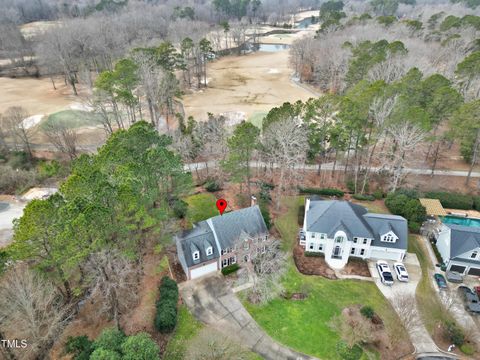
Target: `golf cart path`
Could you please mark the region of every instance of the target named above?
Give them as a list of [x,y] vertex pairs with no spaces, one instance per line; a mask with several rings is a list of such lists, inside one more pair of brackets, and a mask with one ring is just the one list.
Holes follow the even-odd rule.
[[250,315],[236,296],[225,282],[221,275],[215,275],[187,281],[179,285],[179,289],[184,302],[195,317],[202,322],[207,324],[234,341],[244,345],[264,358],[268,360],[316,360],[317,358],[300,353],[278,343],[268,336],[255,321]]
[[[382,284],[374,261],[368,261],[369,270],[378,288],[395,309],[394,302],[396,296],[400,295],[411,296],[415,297],[416,289],[422,275],[422,271],[418,260],[416,254],[408,253],[404,260],[404,264],[406,267],[409,274],[409,283],[403,283],[396,280],[393,286],[387,286]],[[416,354],[430,354],[445,355],[438,348],[425,327],[417,310],[414,314],[417,318],[415,322],[415,326],[406,326],[406,329],[413,344],[416,350]],[[393,272],[393,262],[388,260],[391,269]]]

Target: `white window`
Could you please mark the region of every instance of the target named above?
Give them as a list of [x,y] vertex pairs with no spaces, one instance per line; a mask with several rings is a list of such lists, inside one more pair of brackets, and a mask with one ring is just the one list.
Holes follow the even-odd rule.
[[355,255],[355,253],[356,249],[352,247],[350,253],[351,255]]
[[267,234],[264,238],[264,241],[267,241],[268,240],[268,236]]
[[213,249],[211,246],[207,248],[206,251],[206,255],[209,256],[213,254]]
[[250,256],[248,254],[244,256],[244,262],[248,262],[250,260]]
[[353,238],[353,243],[355,243],[356,244],[358,240],[358,238],[356,237]]
[[365,253],[365,249],[361,249],[360,254],[362,257]]
[[223,259],[222,262],[222,267],[224,267],[228,265],[228,259]]
[[325,239],[325,234],[321,234],[320,237],[320,239]]
[[343,241],[343,237],[341,236],[339,236],[335,238],[335,242],[337,243],[341,243]]
[[236,256],[232,257],[229,259],[230,263],[231,264],[235,264],[236,262]]
[[312,243],[310,243],[309,248],[311,250],[315,249],[314,248],[314,244]]
[[318,249],[319,251],[323,251],[323,244],[319,244]]
[[363,244],[367,244],[368,240],[369,239],[363,239]]
[[313,232],[311,235],[311,238],[315,238],[315,234]]
[[195,260],[199,260],[200,256],[200,255],[199,251],[195,251],[194,253],[193,251],[193,259]]
[[473,251],[471,255],[471,259],[475,259],[476,258],[478,253],[476,252],[478,251]]

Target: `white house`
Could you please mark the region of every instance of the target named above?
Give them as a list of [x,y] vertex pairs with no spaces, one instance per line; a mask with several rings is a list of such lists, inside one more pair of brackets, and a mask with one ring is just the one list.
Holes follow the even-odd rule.
[[443,259],[446,266],[447,270],[455,271],[465,275],[469,275],[480,276],[480,228],[476,227],[450,224],[443,224],[440,230],[436,237],[436,246]]
[[346,265],[350,257],[382,259],[402,261],[406,253],[408,242],[408,228],[406,219],[400,216],[370,213],[364,207],[347,201],[333,200],[315,200],[307,199],[305,205],[305,211],[303,227],[303,235],[300,240],[300,244],[304,247],[306,252],[317,252],[324,253],[326,262],[333,268],[340,269]]

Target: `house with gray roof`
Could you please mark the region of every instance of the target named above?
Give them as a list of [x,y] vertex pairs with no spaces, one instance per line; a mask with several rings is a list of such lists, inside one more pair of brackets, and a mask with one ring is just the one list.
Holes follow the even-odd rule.
[[217,271],[226,266],[234,264],[240,260],[247,261],[250,259],[237,259],[237,253],[236,248],[240,241],[257,243],[259,239],[266,239],[268,235],[268,231],[258,205],[255,205],[250,207],[234,211],[210,218],[206,220],[194,224],[193,228],[176,234],[175,238],[177,249],[178,259],[188,279],[194,279]]
[[394,215],[369,213],[364,207],[348,201],[332,200],[322,200],[306,199],[304,220],[300,242],[307,252],[319,252],[324,254],[326,262],[333,268],[340,269],[346,265],[350,257],[380,259],[402,261],[406,253],[408,242],[408,228],[406,218]]
[[447,270],[458,272],[465,275],[469,275],[480,276],[480,227],[468,226],[453,224],[447,224],[443,223],[439,232],[436,236],[436,246],[441,255]]

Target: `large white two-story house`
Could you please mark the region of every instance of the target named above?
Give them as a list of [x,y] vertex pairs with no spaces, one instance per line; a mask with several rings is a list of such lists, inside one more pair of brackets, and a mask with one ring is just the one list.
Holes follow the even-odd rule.
[[436,246],[443,259],[447,271],[455,271],[465,275],[469,275],[480,276],[480,227],[468,226],[452,224],[442,224],[440,230],[436,236]]
[[217,271],[232,264],[250,261],[248,253],[243,259],[238,259],[238,247],[240,243],[243,248],[242,254],[248,248],[262,250],[268,237],[268,230],[258,205],[222,214],[194,224],[192,229],[178,233],[175,237],[178,259],[188,279],[194,279]]
[[401,261],[405,258],[408,242],[408,231],[407,220],[401,216],[370,213],[363,207],[348,201],[332,200],[320,200],[306,199],[304,220],[300,245],[304,247],[306,252],[319,252],[324,254],[327,263],[331,268],[340,269],[346,265],[350,257],[356,257],[364,259],[381,259]]

